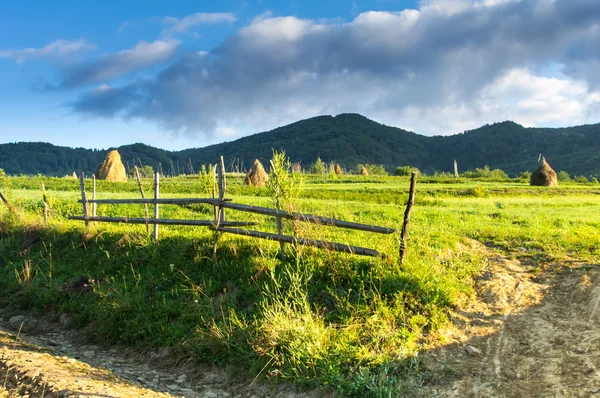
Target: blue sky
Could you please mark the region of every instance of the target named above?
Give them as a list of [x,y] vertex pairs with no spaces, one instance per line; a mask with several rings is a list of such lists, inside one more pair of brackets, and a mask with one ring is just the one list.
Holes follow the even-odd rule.
[[451,134],[492,122],[510,119],[527,126],[566,126],[600,121],[600,2],[589,0],[447,0],[398,1],[391,0],[353,1],[187,1],[165,2],[123,1],[30,1],[0,2],[0,142],[43,141],[61,145],[102,148],[138,142],[173,150],[231,140],[316,115],[357,112],[378,121],[424,134]]

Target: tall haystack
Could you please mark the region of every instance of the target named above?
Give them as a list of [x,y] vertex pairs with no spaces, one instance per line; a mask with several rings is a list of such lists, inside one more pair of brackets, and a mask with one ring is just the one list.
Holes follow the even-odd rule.
[[259,186],[265,186],[265,185],[269,178],[261,162],[257,158],[253,164],[251,168],[245,177],[244,181],[244,185]]
[[530,186],[558,186],[558,181],[556,172],[553,170],[542,156],[540,167],[531,174],[530,181]]
[[361,166],[361,172],[360,170],[361,175],[365,176],[369,176],[369,173],[367,169],[363,166]]
[[127,178],[124,165],[121,160],[121,156],[117,150],[112,150],[107,154],[106,158],[103,162],[98,169],[96,174],[96,178],[100,180],[104,180],[114,182],[126,182]]
[[302,167],[300,162],[294,162],[291,167],[292,173],[301,173],[302,171]]
[[71,176],[72,178],[77,179],[78,177],[76,172],[74,170]]
[[[343,175],[343,172],[340,166],[338,165],[340,164],[335,164],[334,170],[336,175]],[[362,173],[362,170],[361,171]]]

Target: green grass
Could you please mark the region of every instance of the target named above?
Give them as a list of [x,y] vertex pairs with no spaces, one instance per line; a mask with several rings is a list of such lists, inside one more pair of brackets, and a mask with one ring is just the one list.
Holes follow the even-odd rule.
[[[421,370],[419,353],[425,341],[436,341],[437,331],[447,323],[447,311],[473,292],[472,277],[483,270],[487,262],[478,251],[470,250],[472,240],[492,245],[536,263],[572,259],[597,263],[600,258],[600,191],[597,187],[576,184],[556,189],[537,189],[518,182],[463,181],[419,183],[410,231],[408,257],[403,267],[397,263],[398,235],[381,235],[302,224],[299,231],[303,236],[371,247],[390,257],[372,259],[287,245],[288,262],[280,262],[277,243],[227,235],[220,238],[217,265],[212,262],[212,231],[203,228],[161,226],[159,244],[152,243],[143,225],[97,224],[86,230],[81,222],[67,221],[66,216],[82,213],[76,180],[44,179],[53,208],[48,228],[42,225],[40,179],[11,178],[6,181],[10,188],[5,193],[18,209],[19,216],[10,215],[3,204],[0,208],[0,304],[8,308],[8,314],[24,310],[58,314],[64,311],[73,314],[77,326],[85,326],[94,341],[146,347],[170,346],[181,356],[228,367],[240,379],[293,380],[302,385],[337,391],[345,396],[414,396],[419,386],[435,376]],[[297,206],[300,211],[400,229],[409,184],[407,178],[387,177],[376,178],[346,177],[334,181],[309,180]],[[243,187],[231,177],[228,188],[235,202],[271,206],[265,189]],[[198,179],[165,179],[160,190],[163,196],[202,196]],[[161,206],[162,217],[211,219],[212,208],[205,206],[166,206]],[[137,185],[101,183],[97,197],[137,197]],[[227,210],[227,219],[257,221],[259,230],[276,232],[274,219]],[[143,216],[142,205],[107,206],[98,206],[98,215]],[[76,283],[83,277],[87,278],[89,287]],[[151,192],[150,180],[144,182],[147,193]],[[290,222],[284,226],[291,233]]]

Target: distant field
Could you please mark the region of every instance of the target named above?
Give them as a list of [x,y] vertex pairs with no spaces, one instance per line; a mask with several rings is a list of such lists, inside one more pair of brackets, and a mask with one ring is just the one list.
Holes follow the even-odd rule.
[[[0,303],[14,313],[24,309],[57,314],[71,312],[78,326],[93,325],[92,338],[101,342],[141,346],[170,346],[183,356],[230,367],[241,379],[287,379],[352,396],[380,396],[408,394],[432,375],[421,372],[420,349],[442,337],[437,332],[448,323],[447,312],[473,294],[473,277],[485,270],[487,262],[480,252],[469,250],[474,240],[532,262],[532,271],[546,263],[559,260],[599,262],[600,258],[600,186],[571,183],[557,188],[534,188],[522,181],[426,180],[418,183],[406,265],[397,264],[398,234],[381,235],[302,224],[296,227],[299,235],[374,248],[390,257],[372,259],[287,245],[288,262],[279,261],[277,243],[227,235],[220,239],[217,264],[212,263],[212,232],[205,228],[160,226],[160,244],[152,243],[144,225],[96,224],[86,230],[82,222],[66,221],[66,215],[82,215],[77,179],[6,178],[2,191],[18,209],[16,218],[0,203]],[[298,211],[400,229],[409,185],[408,178],[354,176],[333,180],[310,177],[295,204]],[[228,196],[238,203],[273,207],[267,188],[242,187],[240,175],[228,177]],[[165,178],[161,183],[161,197],[205,197],[198,178]],[[181,207],[161,205],[162,218],[212,219],[212,207],[198,205]],[[113,184],[98,182],[98,198],[140,197],[135,183]],[[98,205],[98,215],[143,217],[143,205]],[[276,232],[274,219],[227,210],[227,219],[258,221],[257,230]],[[45,183],[52,206],[49,227],[42,225],[41,181]],[[75,293],[67,288],[81,276],[93,281],[89,290]],[[143,181],[147,196],[152,193],[152,180]],[[293,233],[291,223],[285,223],[286,232]]]

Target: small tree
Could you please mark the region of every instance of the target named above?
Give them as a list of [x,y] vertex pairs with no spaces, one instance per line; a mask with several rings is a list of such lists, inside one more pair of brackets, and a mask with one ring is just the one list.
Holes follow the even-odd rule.
[[320,175],[325,174],[326,170],[326,166],[324,162],[318,157],[316,161],[311,165],[311,173],[314,174],[318,174]]

